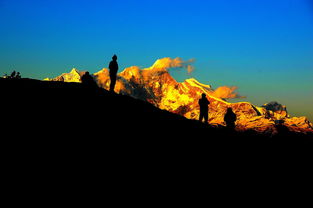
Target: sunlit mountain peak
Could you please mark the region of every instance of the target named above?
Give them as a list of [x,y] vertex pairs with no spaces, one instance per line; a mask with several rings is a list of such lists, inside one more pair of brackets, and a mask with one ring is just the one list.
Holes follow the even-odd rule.
[[[199,108],[198,101],[202,93],[207,94],[207,97],[210,102],[209,111],[209,121],[211,125],[225,125],[224,118],[227,108],[231,107],[237,116],[236,126],[237,130],[244,130],[251,129],[262,132],[275,133],[276,129],[275,126],[278,121],[282,121],[286,127],[293,131],[304,132],[313,131],[313,126],[306,117],[291,117],[287,112],[286,106],[281,105],[276,102],[271,102],[263,106],[258,107],[248,102],[229,103],[227,99],[244,98],[236,92],[237,88],[236,86],[231,87],[223,86],[213,89],[210,85],[201,83],[194,78],[187,79],[183,82],[177,82],[167,70],[171,68],[182,68],[186,62],[179,58],[174,59],[168,58],[163,58],[156,61],[151,67],[143,69],[137,66],[128,67],[118,74],[115,90],[118,93],[127,95],[149,102],[157,107],[183,116],[190,119],[199,119]],[[93,74],[95,80],[99,86],[105,89],[109,89],[110,80],[108,69],[104,68],[98,72]],[[72,69],[71,73],[65,73],[51,80],[69,82],[80,82],[80,77],[84,74],[76,69]]]

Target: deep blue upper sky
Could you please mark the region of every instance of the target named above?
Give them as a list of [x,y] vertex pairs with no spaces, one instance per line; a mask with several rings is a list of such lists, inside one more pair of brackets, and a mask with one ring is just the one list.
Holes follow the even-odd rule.
[[[313,119],[313,4],[311,0],[197,0],[190,1],[182,0],[73,0],[0,0],[0,74],[14,70],[20,71],[23,76],[41,79],[48,77],[54,77],[73,68],[95,72],[107,66],[112,54],[116,53],[119,57],[120,68],[135,65],[147,67],[153,64],[156,59],[166,57],[179,57],[186,59],[195,58],[195,70],[191,76],[216,88],[223,85],[238,86],[240,94],[247,96],[247,100],[258,105],[275,100],[286,105],[292,115],[306,115]],[[180,81],[190,75],[180,72],[173,72],[173,76]]]

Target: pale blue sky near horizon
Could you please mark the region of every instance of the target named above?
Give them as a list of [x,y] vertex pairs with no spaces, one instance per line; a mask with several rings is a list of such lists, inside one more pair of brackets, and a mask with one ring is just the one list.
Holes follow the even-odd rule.
[[20,71],[22,76],[40,79],[47,77],[54,77],[64,72],[68,72],[74,67],[80,70],[87,70],[93,73],[107,66],[113,54],[118,54],[120,69],[135,65],[145,68],[151,66],[157,59],[165,57],[180,57],[185,60],[195,58],[195,71],[190,75],[183,71],[172,70],[171,73],[179,82],[191,76],[203,83],[211,85],[215,88],[226,85],[238,87],[238,92],[248,98],[241,100],[231,100],[231,102],[246,101],[259,105],[272,101],[276,101],[287,106],[289,113],[293,116],[307,116],[313,122],[313,2],[309,0],[206,0],[196,0],[192,1],[182,0],[129,0],[119,1],[107,0],[103,1],[97,0],[0,0],[0,74],[8,73],[14,70]]

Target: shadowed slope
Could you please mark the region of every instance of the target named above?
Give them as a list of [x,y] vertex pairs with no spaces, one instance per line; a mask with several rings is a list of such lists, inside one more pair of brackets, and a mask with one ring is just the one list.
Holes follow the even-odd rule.
[[[10,129],[15,129],[19,133],[19,129],[28,134],[40,136],[42,140],[52,136],[57,140],[64,138],[62,142],[73,139],[107,141],[128,140],[134,142],[138,139],[146,140],[148,142],[166,142],[164,144],[186,141],[190,143],[202,142],[220,144],[225,142],[226,144],[241,143],[247,144],[252,141],[260,144],[272,139],[251,132],[237,133],[233,132],[229,133],[224,127],[214,128],[201,124],[197,121],[185,119],[184,117],[159,109],[148,103],[126,96],[114,94],[102,89],[93,89],[87,88],[79,83],[49,82],[26,79],[17,80],[1,79],[0,83],[3,108],[2,109],[6,119],[6,127]],[[288,132],[284,137],[293,137],[302,135]],[[299,140],[294,139],[296,144]]]
[[[78,83],[48,82],[27,79],[17,80],[0,79],[1,98],[2,142],[4,160],[2,166],[5,171],[6,178],[10,178],[10,186],[14,187],[11,181],[25,187],[32,187],[36,184],[42,184],[46,187],[55,187],[59,190],[64,184],[68,184],[72,189],[83,186],[82,181],[98,185],[101,180],[101,188],[109,184],[118,188],[125,184],[134,183],[129,187],[136,187],[139,180],[156,185],[159,183],[176,183],[179,187],[186,178],[193,174],[196,180],[200,174],[206,179],[210,173],[213,184],[219,187],[232,181],[242,181],[237,178],[249,181],[256,176],[247,174],[253,171],[262,175],[262,165],[265,173],[273,172],[273,168],[279,168],[283,161],[287,161],[289,167],[291,162],[297,163],[301,160],[309,158],[304,153],[310,153],[312,140],[296,134],[285,134],[281,137],[270,138],[251,132],[238,133],[234,132],[229,132],[223,127],[213,128],[157,108],[151,104],[125,96],[113,94],[102,89],[89,89]],[[204,181],[198,181],[199,185]]]

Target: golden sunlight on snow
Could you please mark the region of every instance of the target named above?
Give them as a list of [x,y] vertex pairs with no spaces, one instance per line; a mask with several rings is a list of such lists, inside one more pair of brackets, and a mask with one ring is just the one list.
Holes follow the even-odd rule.
[[[188,71],[188,66],[195,60],[184,61],[180,58],[171,59],[171,58],[158,59],[151,67],[143,69],[137,66],[133,66],[126,68],[118,74],[117,80],[115,88],[115,92],[131,96],[135,98],[147,101],[159,108],[165,110],[178,114],[190,119],[198,119],[199,115],[199,109],[198,100],[204,92],[210,102],[209,111],[209,121],[211,125],[219,124],[224,125],[224,118],[227,108],[231,107],[237,116],[236,129],[241,130],[252,129],[263,132],[275,132],[275,121],[282,119],[290,130],[303,132],[308,131],[313,131],[313,125],[304,117],[296,118],[289,115],[286,110],[274,111],[268,110],[264,107],[259,107],[247,102],[230,103],[225,99],[244,98],[236,92],[237,87],[222,86],[214,90],[211,85],[203,84],[193,78],[187,79],[183,82],[178,82],[172,77],[168,71],[171,68],[180,68]],[[110,83],[109,72],[107,68],[103,68],[102,70],[94,74],[94,78],[100,87],[108,90]],[[67,82],[80,81],[80,77],[83,73],[73,69],[69,74],[65,73],[58,77],[50,80]]]

